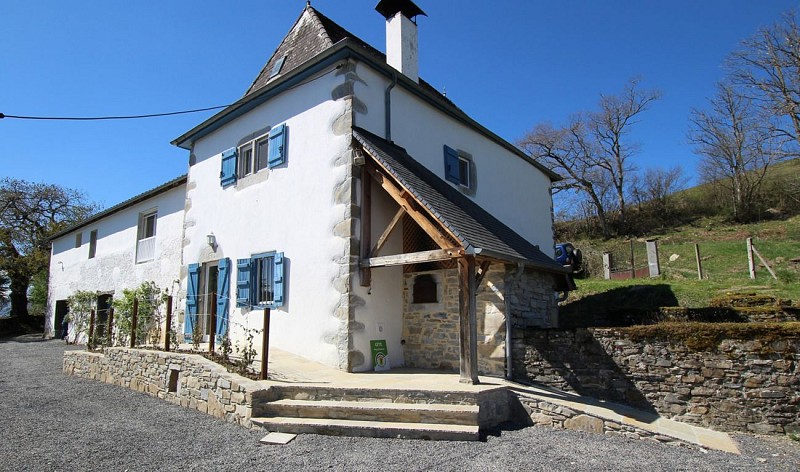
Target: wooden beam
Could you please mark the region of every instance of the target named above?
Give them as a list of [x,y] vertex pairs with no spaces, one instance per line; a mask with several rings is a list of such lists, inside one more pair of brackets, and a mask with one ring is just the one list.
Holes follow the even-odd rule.
[[[360,258],[362,261],[370,257],[371,233],[371,182],[365,165],[361,169],[361,191],[360,214],[361,237],[360,238]],[[366,287],[371,285],[371,272],[369,268],[360,268],[360,285]]]
[[481,263],[481,265],[476,276],[476,287],[479,287],[481,285],[482,281],[486,274],[491,263],[491,261],[485,260]]
[[[440,248],[445,249],[452,247],[453,243],[420,211],[415,208],[404,196],[402,191],[396,186],[378,170],[369,165],[364,166],[370,174],[381,186],[414,220],[433,240]],[[458,241],[455,237],[453,241]]]
[[458,258],[459,288],[459,328],[460,362],[460,383],[478,384],[477,341],[476,290],[476,270],[475,258],[471,256]]
[[379,239],[375,246],[371,251],[369,255],[370,258],[375,257],[396,228],[403,215],[407,212],[401,206]]
[[381,267],[403,265],[446,260],[456,257],[463,251],[459,248],[451,247],[451,248],[394,255],[377,257],[362,260],[361,265],[362,268],[369,267]]

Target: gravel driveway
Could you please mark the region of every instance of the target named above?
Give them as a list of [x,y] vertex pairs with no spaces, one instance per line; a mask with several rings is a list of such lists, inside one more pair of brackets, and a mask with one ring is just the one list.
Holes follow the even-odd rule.
[[193,410],[189,410],[123,388],[67,376],[60,371],[64,343],[58,340],[43,341],[30,336],[0,340],[0,470],[16,471],[75,470],[139,471],[280,470],[493,470],[637,470],[797,471],[800,467],[800,443],[784,439],[735,435],[743,452],[742,456],[582,433],[534,427],[490,435],[485,442],[450,442],[334,437],[302,435],[286,446],[265,446],[258,443],[264,432],[251,431],[223,422]]

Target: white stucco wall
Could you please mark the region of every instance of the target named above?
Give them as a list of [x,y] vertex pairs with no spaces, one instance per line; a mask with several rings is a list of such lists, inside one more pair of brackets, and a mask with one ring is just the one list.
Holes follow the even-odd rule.
[[[335,339],[343,323],[334,316],[341,294],[334,286],[334,280],[339,274],[339,261],[347,255],[347,240],[334,235],[334,227],[344,219],[345,206],[335,204],[335,187],[347,177],[341,159],[349,157],[350,129],[348,101],[332,99],[332,92],[344,79],[331,73],[279,95],[196,142],[188,182],[182,276],[182,286],[185,291],[187,264],[208,262],[227,257],[231,260],[231,307],[229,328],[233,344],[242,342],[244,329],[262,329],[264,310],[236,308],[236,260],[269,251],[284,251],[286,266],[285,306],[271,311],[270,345],[331,366],[338,366],[340,359]],[[265,169],[239,180],[236,185],[224,188],[220,185],[221,152],[237,145],[242,138],[258,130],[285,123],[288,129],[287,162],[273,169]],[[216,235],[217,247],[214,251],[206,242],[206,234]],[[260,353],[260,334],[254,346]]]
[[[51,254],[48,302],[48,334],[52,336],[56,300],[64,300],[79,290],[121,293],[122,289],[138,287],[143,281],[154,281],[161,289],[176,289],[179,276],[185,185],[181,185],[144,201],[109,215],[102,219],[67,234],[53,241]],[[147,262],[136,263],[137,234],[140,214],[157,209],[155,259]],[[90,232],[97,229],[96,256],[89,259]],[[82,243],[80,247],[75,247],[76,233],[82,233]]]
[[[471,197],[478,204],[529,241],[538,246],[546,255],[553,256],[553,239],[551,210],[550,181],[546,175],[519,156],[408,92],[401,84],[391,90],[392,131],[392,141],[406,149],[409,154],[444,180],[443,145],[470,153],[475,164],[477,185],[475,194]],[[380,136],[385,137],[384,92],[390,81],[364,64],[358,64],[357,73],[363,81],[356,84],[355,93],[357,98],[366,104],[366,113],[356,113],[355,124]]]

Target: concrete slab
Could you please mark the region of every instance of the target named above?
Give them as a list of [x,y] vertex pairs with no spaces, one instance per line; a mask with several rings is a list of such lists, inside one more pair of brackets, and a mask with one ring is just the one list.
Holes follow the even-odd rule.
[[297,436],[296,434],[276,432],[271,432],[262,438],[259,442],[263,444],[272,444],[283,445],[287,444],[293,440]]

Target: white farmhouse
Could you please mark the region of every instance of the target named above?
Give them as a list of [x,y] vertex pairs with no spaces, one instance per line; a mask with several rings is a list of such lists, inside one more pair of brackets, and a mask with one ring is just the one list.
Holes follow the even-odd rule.
[[[553,326],[557,324],[557,292],[573,288],[567,272],[551,258],[553,249],[551,182],[559,177],[536,163],[514,146],[479,124],[418,76],[416,15],[424,14],[414,2],[381,0],[376,9],[386,18],[386,56],[308,5],[241,99],[172,142],[190,152],[181,229],[171,232],[181,238],[181,263],[172,255],[159,258],[165,284],[170,277],[180,278],[183,331],[187,341],[198,331],[209,338],[227,334],[235,345],[243,341],[247,330],[261,330],[269,319],[270,346],[347,371],[373,370],[372,341],[385,341],[389,365],[459,370],[463,382],[476,382],[478,374],[504,375],[510,363],[510,326]],[[61,269],[57,262],[70,233],[56,240],[51,274]],[[68,284],[54,282],[51,298],[62,299],[69,293]],[[89,261],[70,258],[65,270],[85,271]]]

